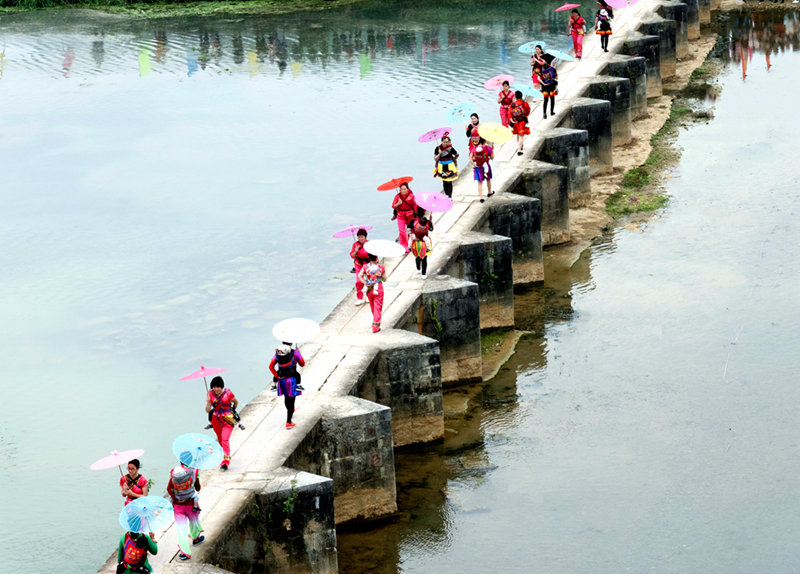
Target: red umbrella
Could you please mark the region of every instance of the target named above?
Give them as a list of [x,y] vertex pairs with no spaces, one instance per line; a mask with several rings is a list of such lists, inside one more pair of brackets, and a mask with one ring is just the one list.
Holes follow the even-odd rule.
[[395,178],[390,180],[384,183],[377,187],[377,190],[381,191],[385,191],[397,188],[402,184],[411,182],[414,178],[410,176],[403,176],[405,177]]
[[514,76],[505,74],[501,74],[492,78],[488,80],[483,84],[485,89],[494,91],[502,88],[502,84],[504,81],[508,81],[510,85],[514,80]]
[[555,9],[555,11],[562,11],[569,10],[580,7],[580,4],[572,4],[564,2],[566,3],[560,7]]
[[180,379],[180,381],[190,380],[194,379],[203,378],[204,382],[206,386],[206,390],[208,391],[208,385],[206,379],[207,376],[211,376],[227,371],[227,369],[213,368],[208,368],[208,369],[203,366],[198,370]]
[[425,133],[418,138],[418,141],[424,143],[438,140],[446,134],[449,134],[453,129],[449,127],[444,127],[442,128],[437,128],[429,131]]

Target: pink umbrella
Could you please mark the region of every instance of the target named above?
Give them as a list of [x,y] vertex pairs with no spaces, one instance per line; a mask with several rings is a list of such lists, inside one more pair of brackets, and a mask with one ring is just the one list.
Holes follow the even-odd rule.
[[207,376],[212,376],[227,371],[227,369],[213,368],[206,369],[203,365],[199,370],[192,373],[178,380],[183,381],[190,380],[194,379],[203,378],[204,382],[206,386],[206,390],[208,391],[208,385],[206,379]]
[[446,134],[449,134],[453,129],[449,127],[444,127],[431,130],[425,133],[418,138],[418,141],[424,143],[438,140]]
[[564,2],[566,3],[560,7],[555,9],[555,11],[560,11],[571,10],[571,9],[580,7],[580,4],[572,4]]
[[626,7],[630,5],[634,5],[638,0],[606,0],[606,4],[610,5],[612,8],[619,9]]
[[371,230],[373,227],[366,225],[351,225],[333,234],[333,238],[341,238],[349,236],[355,237],[356,234],[359,229]]
[[434,192],[421,192],[416,197],[416,202],[418,206],[423,207],[426,211],[435,212],[444,212],[450,210],[453,205],[452,200],[442,193]]
[[484,87],[485,89],[494,91],[502,88],[502,84],[504,81],[508,81],[510,85],[514,80],[514,76],[506,74],[502,74],[491,78],[484,83]]
[[110,455],[96,461],[90,467],[91,470],[102,470],[116,466],[120,469],[121,476],[125,476],[120,465],[127,464],[130,460],[141,456],[145,451],[142,449],[134,449],[127,451],[120,452],[118,451],[112,451]]

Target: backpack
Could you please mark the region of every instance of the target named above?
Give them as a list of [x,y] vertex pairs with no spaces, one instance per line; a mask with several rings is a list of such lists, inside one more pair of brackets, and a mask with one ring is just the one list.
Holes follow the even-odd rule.
[[510,108],[510,114],[512,119],[516,122],[525,121],[527,118],[524,107],[518,100],[513,103]]
[[147,545],[143,548],[138,547],[135,541],[131,538],[129,534],[126,534],[123,549],[123,561],[127,566],[132,567],[138,566],[147,552]]

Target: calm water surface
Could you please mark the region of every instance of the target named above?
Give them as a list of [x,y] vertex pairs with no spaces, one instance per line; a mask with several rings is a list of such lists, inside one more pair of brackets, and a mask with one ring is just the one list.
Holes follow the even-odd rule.
[[799,178],[797,169],[799,117],[786,109],[785,94],[796,91],[800,68],[797,17],[764,18],[731,20],[731,32],[716,52],[728,63],[719,80],[723,91],[713,103],[716,118],[679,135],[684,157],[669,179],[670,206],[637,232],[620,227],[601,239],[568,271],[549,264],[544,286],[519,294],[515,304],[518,327],[531,331],[520,342],[510,362],[485,386],[451,391],[446,398],[447,434],[442,445],[405,452],[397,457],[399,517],[381,529],[339,536],[340,566],[346,572],[396,573],[465,572],[563,573],[584,572],[744,573],[800,571],[796,540],[800,530],[800,463],[797,426],[800,325]]
[[[391,237],[388,196],[373,189],[393,175],[415,175],[418,190],[436,189],[429,172],[431,149],[414,141],[422,131],[445,124],[445,110],[461,101],[474,101],[485,119],[495,116],[493,96],[479,87],[488,76],[507,71],[527,78],[527,59],[513,48],[528,39],[563,41],[542,30],[562,26],[545,5],[508,3],[439,9],[418,6],[402,11],[390,3],[313,16],[187,20],[143,24],[81,14],[38,14],[0,19],[0,156],[3,208],[0,297],[3,359],[17,415],[0,422],[0,468],[3,478],[0,530],[2,571],[93,572],[118,540],[116,470],[92,474],[87,465],[112,449],[145,448],[143,473],[164,489],[172,437],[204,425],[202,386],[176,380],[202,364],[229,368],[227,381],[244,402],[262,389],[274,321],[299,314],[320,320],[350,287],[346,242],[329,234],[350,223],[373,224],[375,236]],[[399,458],[401,518],[376,533],[341,538],[342,572],[467,572],[503,565],[507,571],[791,571],[798,567],[790,542],[798,533],[796,434],[794,420],[798,307],[795,149],[797,118],[770,115],[784,104],[778,91],[797,92],[798,56],[789,50],[772,55],[769,72],[754,38],[746,35],[728,51],[737,65],[725,73],[715,121],[683,134],[684,160],[671,181],[672,206],[640,234],[621,230],[604,239],[568,274],[553,270],[545,287],[520,298],[520,326],[535,328],[500,375],[486,387],[447,397],[452,414],[444,446]],[[65,565],[62,556],[73,553],[75,540],[49,534],[54,525],[80,534],[80,553]],[[741,55],[751,63],[742,82]]]

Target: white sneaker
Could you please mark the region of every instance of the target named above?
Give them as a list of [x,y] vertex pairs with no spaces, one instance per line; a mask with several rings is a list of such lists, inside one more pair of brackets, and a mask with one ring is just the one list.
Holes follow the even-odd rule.
[[356,299],[355,305],[358,306],[363,305],[364,303],[364,299]]
[[427,275],[425,274],[421,274],[421,277],[423,280],[427,278]]

